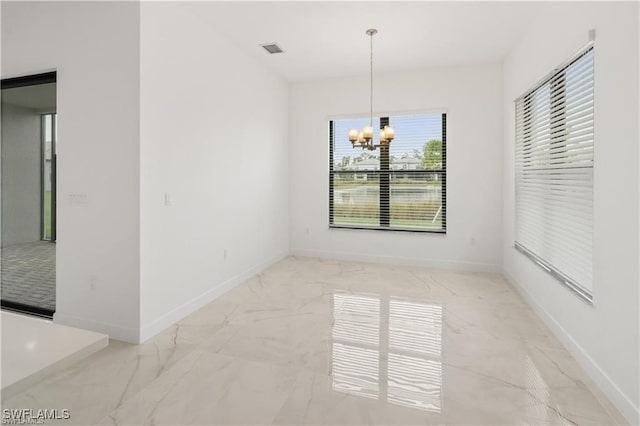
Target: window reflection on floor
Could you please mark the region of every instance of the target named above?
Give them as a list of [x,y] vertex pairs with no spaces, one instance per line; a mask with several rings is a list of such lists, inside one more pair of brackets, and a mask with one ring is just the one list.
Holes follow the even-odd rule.
[[360,396],[379,399],[398,405],[439,413],[442,408],[442,366],[441,362],[443,309],[440,305],[407,301],[382,295],[368,294],[355,294],[336,292],[333,297],[332,364],[333,390]]
[[379,398],[379,353],[378,349],[380,334],[380,301],[377,297],[368,295],[355,295],[335,293],[333,301],[333,322],[332,335],[333,339],[332,360],[333,389],[364,397]]
[[526,415],[529,419],[544,420],[544,424],[550,424],[567,425],[571,424],[562,414],[560,408],[555,404],[549,387],[545,381],[542,375],[530,357],[526,355],[525,360],[525,367],[527,394],[529,398],[526,405],[527,409]]
[[356,344],[367,345],[375,347],[379,346],[380,328],[380,301],[378,297],[370,295],[359,295],[335,293],[334,298],[333,326],[332,333],[333,339],[344,341]]
[[355,346],[333,343],[333,350],[332,366],[333,376],[333,389],[337,391],[341,391],[364,397],[375,398],[379,398],[379,383],[378,379],[379,367],[379,351]]
[[440,413],[441,406],[442,366],[440,360],[442,349],[442,307],[437,305],[390,299],[389,307],[388,401],[393,403]]

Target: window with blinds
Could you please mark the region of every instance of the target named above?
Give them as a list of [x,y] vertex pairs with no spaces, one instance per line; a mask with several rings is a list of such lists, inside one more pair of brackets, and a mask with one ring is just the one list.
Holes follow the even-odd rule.
[[516,100],[515,195],[515,247],[530,257],[543,268],[587,301],[592,302],[592,261],[594,134],[594,47],[589,46],[565,64],[557,69],[534,88]]
[[368,118],[334,120],[329,122],[330,162],[329,221],[331,227],[446,232],[446,114],[424,114],[383,117],[374,118],[373,128],[382,128],[387,124],[395,128],[395,138],[388,147],[382,147],[372,151],[352,146],[347,137],[349,128],[360,128],[370,123]]

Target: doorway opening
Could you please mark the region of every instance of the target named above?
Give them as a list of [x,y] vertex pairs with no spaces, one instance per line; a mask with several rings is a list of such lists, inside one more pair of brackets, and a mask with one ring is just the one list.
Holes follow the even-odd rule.
[[2,308],[14,310],[51,318],[55,310],[56,285],[55,281],[56,201],[56,168],[57,122],[56,95],[56,72],[46,73],[1,80],[2,113],[1,118],[2,131],[0,171],[1,175],[1,196],[0,283]]

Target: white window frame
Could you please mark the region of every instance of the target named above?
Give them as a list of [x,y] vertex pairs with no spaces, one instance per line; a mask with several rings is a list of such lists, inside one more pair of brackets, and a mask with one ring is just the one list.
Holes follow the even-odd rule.
[[[329,117],[328,122],[329,156],[329,216],[329,229],[341,229],[387,231],[408,232],[417,232],[437,234],[447,234],[447,119],[448,111],[444,108],[430,110],[414,110],[392,113],[386,113],[375,116],[374,120],[380,119],[387,121],[399,117],[410,115],[422,116],[429,115],[439,115],[442,121],[442,167],[438,169],[415,170],[416,174],[435,174],[435,181],[440,181],[442,186],[441,200],[441,208],[436,215],[441,220],[441,228],[416,227],[392,225],[390,221],[391,216],[390,203],[387,208],[387,215],[380,209],[380,223],[376,225],[336,224],[334,220],[334,176],[340,173],[335,171],[333,161],[335,149],[334,130],[335,122],[341,120],[367,117],[362,115],[345,115]],[[382,170],[375,168],[359,170],[355,173],[362,175],[354,180],[368,180],[367,170],[371,170],[373,174],[386,175],[390,178],[400,174],[401,169],[393,169],[389,163],[389,170]],[[406,177],[413,171],[407,170]],[[386,217],[386,223],[382,217]],[[381,194],[381,204],[383,199]]]

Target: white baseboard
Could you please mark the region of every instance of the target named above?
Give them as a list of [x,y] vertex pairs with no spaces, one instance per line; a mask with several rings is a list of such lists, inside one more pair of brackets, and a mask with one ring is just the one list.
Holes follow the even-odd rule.
[[327,259],[357,261],[395,265],[405,265],[457,270],[465,271],[484,272],[500,273],[502,268],[498,265],[459,261],[416,258],[410,258],[397,256],[385,256],[348,252],[319,250],[296,248],[290,250],[291,255],[306,257],[313,257]]
[[514,289],[516,289],[536,313],[550,329],[587,373],[605,395],[628,421],[633,425],[640,425],[640,409],[611,379],[590,356],[579,343],[575,341],[571,335],[549,314],[535,298],[509,274],[502,270],[504,276]]
[[141,326],[138,343],[142,343],[207,304],[219,297],[237,285],[243,282],[275,263],[281,260],[289,255],[288,251],[284,251],[265,262],[260,263],[215,286],[202,294],[193,298],[163,315],[148,323]]
[[85,318],[82,318],[56,311],[53,316],[53,322],[57,324],[65,325],[74,327],[106,334],[112,339],[118,340],[130,343],[138,343],[139,334],[137,328],[129,328]]

